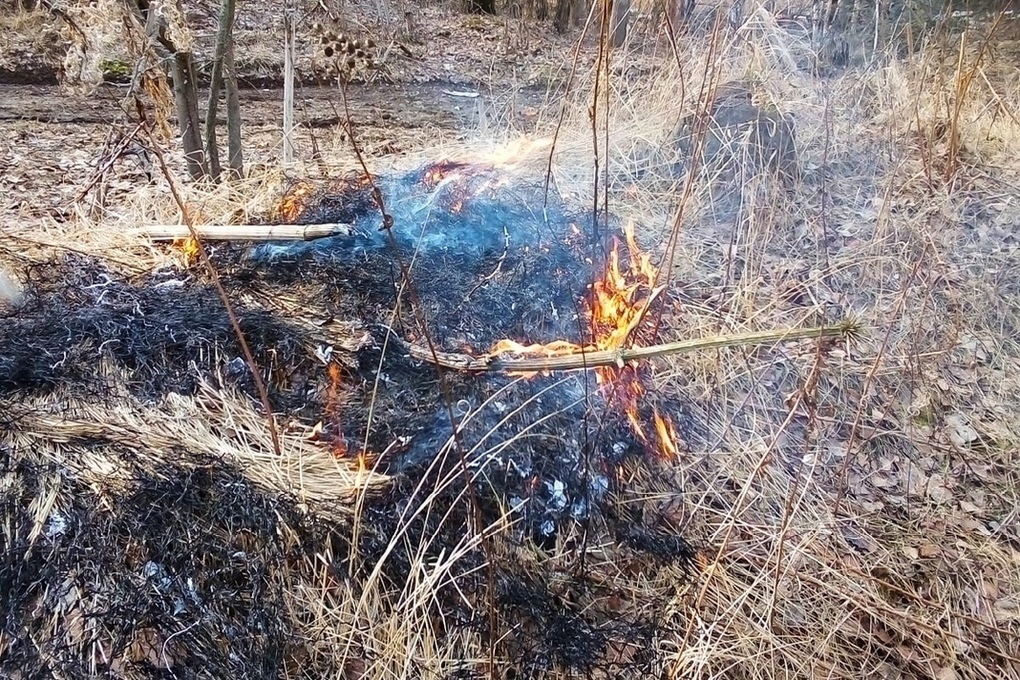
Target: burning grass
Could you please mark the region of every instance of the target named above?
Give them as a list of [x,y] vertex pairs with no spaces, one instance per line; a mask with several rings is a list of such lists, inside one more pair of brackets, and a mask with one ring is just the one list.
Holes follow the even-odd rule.
[[[420,231],[395,234],[417,294],[401,289],[400,267],[368,208],[350,214],[367,236],[350,249],[342,241],[280,250],[218,246],[212,256],[243,312],[270,311],[276,335],[254,338],[268,367],[274,350],[307,369],[310,382],[283,394],[303,394],[311,417],[285,426],[286,459],[269,457],[261,420],[243,383],[199,381],[188,394],[106,392],[118,406],[85,406],[63,394],[74,382],[31,394],[2,441],[7,550],[2,574],[30,597],[6,602],[0,662],[27,662],[17,630],[44,644],[34,661],[66,670],[119,668],[136,677],[196,667],[190,651],[221,641],[207,662],[223,673],[261,670],[280,676],[565,676],[908,677],[977,678],[1018,673],[1018,501],[1020,270],[1014,237],[1017,164],[1006,150],[1019,131],[1007,112],[1019,102],[975,48],[946,52],[934,44],[906,62],[884,57],[830,79],[811,77],[808,45],[760,10],[742,36],[713,55],[686,44],[683,74],[667,68],[638,84],[611,80],[610,137],[598,143],[608,169],[610,208],[638,226],[604,261],[591,257],[590,214],[569,211],[569,197],[592,191],[590,122],[568,120],[553,156],[553,182],[565,199],[547,225],[513,206],[543,182],[501,184],[487,205],[474,199],[508,175],[497,163],[428,165],[407,191],[388,190],[392,211]],[[804,340],[763,347],[725,347],[607,371],[599,383],[583,372],[533,376],[437,377],[434,368],[401,355],[393,332],[439,351],[485,352],[503,337],[553,354],[811,325],[854,313],[864,328],[853,345]],[[684,122],[712,110],[713,90],[740,81],[757,105],[795,118],[797,172],[779,177],[737,137],[713,175],[695,175],[668,152]],[[105,254],[125,260],[110,308],[88,301],[95,319],[124,318],[149,270],[181,256],[121,240]],[[196,375],[222,375],[234,354],[218,315],[174,320],[180,333],[211,337]],[[131,556],[106,577],[77,570],[82,553],[102,543]],[[246,205],[219,193],[197,200],[213,222]],[[100,615],[113,600],[149,613],[143,626]],[[214,593],[206,569],[229,576],[239,603]],[[110,376],[130,376],[143,362],[113,352]],[[176,529],[150,520],[137,499],[181,520]],[[242,575],[232,561],[242,536],[253,567]],[[180,298],[203,307],[200,282],[188,280]],[[167,538],[191,525],[196,542],[177,545]],[[109,236],[92,233],[78,248],[95,251]],[[55,307],[52,316],[81,319],[82,308]],[[441,212],[445,231],[428,231]],[[47,300],[28,284],[28,301]]]

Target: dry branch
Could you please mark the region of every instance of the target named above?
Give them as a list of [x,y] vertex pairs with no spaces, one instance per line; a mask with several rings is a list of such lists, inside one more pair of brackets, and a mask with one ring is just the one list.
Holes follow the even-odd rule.
[[861,329],[857,320],[847,319],[838,324],[805,328],[756,332],[687,340],[649,346],[602,350],[593,349],[542,357],[522,356],[506,353],[475,356],[470,354],[432,351],[428,348],[403,342],[405,348],[413,358],[451,369],[469,372],[500,372],[526,373],[590,369],[608,366],[622,366],[627,363],[702,350],[727,347],[756,345],[815,338],[838,337],[851,340]]
[[[334,236],[349,235],[352,231],[351,225],[343,223],[331,223],[329,224],[299,225],[195,225],[194,229],[198,237],[204,240],[231,241],[269,241],[282,240],[305,241]],[[188,238],[192,235],[187,225],[151,225],[136,229],[133,233],[156,240],[174,240]]]

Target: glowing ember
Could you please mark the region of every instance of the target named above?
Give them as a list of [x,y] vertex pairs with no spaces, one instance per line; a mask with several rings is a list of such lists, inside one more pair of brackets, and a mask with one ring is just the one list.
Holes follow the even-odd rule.
[[[359,214],[374,205],[371,196],[371,179],[364,175],[352,173],[344,176],[324,182],[315,183],[308,180],[299,180],[292,182],[273,210],[272,221],[276,223],[289,224],[311,224],[329,222],[350,222]],[[321,219],[326,215],[332,219]]]
[[294,222],[307,209],[309,200],[312,198],[315,192],[315,187],[310,183],[306,181],[299,181],[292,186],[287,192],[276,207],[276,217],[285,222]]

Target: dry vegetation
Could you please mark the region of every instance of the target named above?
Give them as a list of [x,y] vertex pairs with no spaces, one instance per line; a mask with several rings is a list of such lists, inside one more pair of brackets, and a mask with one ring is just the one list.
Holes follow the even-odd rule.
[[[982,677],[1019,674],[1017,488],[1020,253],[1016,243],[1017,205],[1018,80],[1015,65],[990,60],[981,34],[930,42],[906,61],[883,57],[830,79],[814,79],[801,65],[811,62],[807,46],[761,10],[748,18],[743,38],[711,54],[688,44],[681,59],[647,83],[611,78],[608,142],[613,209],[642,223],[649,244],[676,244],[662,258],[674,264],[672,279],[691,299],[667,323],[670,335],[683,337],[802,324],[814,317],[854,311],[870,330],[860,343],[826,352],[808,344],[767,355],[737,350],[683,357],[659,374],[660,386],[702,401],[710,425],[705,447],[694,445],[678,461],[674,487],[686,490],[685,531],[705,546],[703,570],[692,590],[668,603],[688,622],[684,640],[669,641],[671,670],[680,676],[793,677]],[[718,199],[727,188],[703,176],[691,184],[648,181],[657,168],[636,175],[632,160],[666,140],[678,117],[701,109],[719,83],[750,79],[758,101],[795,117],[800,176],[791,183],[745,170],[736,203]],[[584,154],[584,120],[574,122],[578,153]],[[748,154],[737,142],[733,155]]]
[[[691,37],[659,52],[659,69],[635,76],[625,50],[614,54],[608,74],[581,61],[572,95],[548,103],[528,138],[546,141],[513,145],[515,162],[541,167],[556,135],[551,168],[558,189],[589,205],[593,190],[608,197],[611,212],[639,224],[639,239],[658,258],[679,303],[663,320],[660,337],[670,339],[799,326],[856,314],[866,330],[854,343],[822,347],[810,341],[761,350],[729,349],[677,357],[659,365],[654,380],[661,396],[689,403],[705,428],[682,446],[668,473],[648,476],[624,502],[655,508],[699,548],[695,571],[622,562],[608,543],[589,547],[588,565],[613,592],[620,611],[656,611],[673,625],[655,643],[661,676],[676,678],[1020,678],[1020,256],[1017,230],[1020,223],[1020,80],[1015,60],[980,31],[928,39],[906,59],[880,53],[835,75],[818,78],[808,39],[759,7],[736,34]],[[388,581],[379,562],[363,581],[336,581],[329,549],[292,561],[275,578],[299,640],[285,666],[295,678],[307,667],[331,666],[344,678],[446,677],[468,669],[488,675],[489,647],[476,633],[449,634],[436,627],[433,593],[458,573],[458,560],[504,529],[495,525],[444,548],[438,561],[431,545],[402,546],[413,559],[406,584]],[[319,513],[345,491],[367,486],[349,470],[310,454],[297,425],[287,433],[287,463],[266,456],[261,422],[246,403],[221,395],[161,404],[106,423],[129,440],[155,449],[172,437],[235,461],[260,488],[289,491]],[[718,176],[675,172],[680,121],[709,111],[717,90],[735,81],[747,83],[756,106],[795,119],[797,167],[782,177],[747,163],[747,139],[732,141],[733,166]],[[66,224],[51,224],[32,239],[103,256],[112,268],[134,272],[187,265],[181,252],[154,247],[125,231],[128,226],[182,219],[163,182],[134,193],[97,217],[83,206]],[[213,223],[242,220],[270,203],[280,176],[274,168],[222,189],[182,187],[195,218]],[[85,412],[71,421],[21,423],[36,438],[40,459],[68,466],[82,483],[115,490],[102,460],[70,462],[60,443],[75,438],[65,429],[103,417]],[[517,561],[524,571],[565,579],[575,558],[565,546],[551,552],[496,542],[492,559]],[[469,155],[520,134],[506,125],[469,146],[425,149],[428,157]],[[172,668],[175,651],[164,641],[158,655],[141,644],[136,658]],[[63,488],[33,505],[40,532]],[[343,141],[328,142],[326,164],[352,164]],[[593,173],[591,106],[596,110],[600,175]],[[496,658],[499,677],[527,660]],[[345,516],[357,514],[358,504],[341,498]]]

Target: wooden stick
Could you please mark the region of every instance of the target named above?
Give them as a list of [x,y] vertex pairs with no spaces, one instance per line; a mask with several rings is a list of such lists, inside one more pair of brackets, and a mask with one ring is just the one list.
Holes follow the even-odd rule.
[[468,372],[502,372],[525,373],[590,369],[608,366],[623,367],[626,363],[703,350],[727,347],[757,345],[813,338],[836,337],[853,338],[860,332],[860,325],[856,320],[848,319],[838,324],[796,329],[757,332],[671,342],[651,346],[602,350],[593,349],[555,356],[540,357],[516,356],[509,354],[475,356],[463,353],[433,352],[427,348],[400,341],[413,358],[456,370]]
[[[340,235],[351,235],[352,225],[341,223],[297,225],[194,225],[198,237],[204,240],[227,241],[269,241],[280,240],[305,241]],[[133,230],[133,233],[159,241],[182,239],[192,237],[186,225],[150,225]]]

